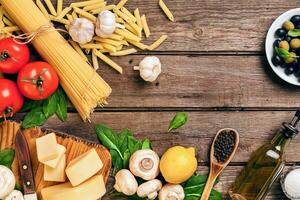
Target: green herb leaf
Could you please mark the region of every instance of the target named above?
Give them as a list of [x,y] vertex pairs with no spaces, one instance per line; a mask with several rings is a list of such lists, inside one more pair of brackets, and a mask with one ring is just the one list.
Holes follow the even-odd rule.
[[288,35],[292,37],[299,37],[300,35],[300,29],[292,29],[294,30],[289,30]]
[[285,59],[289,58],[291,55],[292,54],[288,53],[290,52],[282,48],[275,47],[275,50],[277,54],[281,57]]
[[18,182],[16,182],[15,186],[15,190],[17,190],[23,192],[23,189],[20,183]]
[[46,122],[47,119],[43,112],[43,111],[42,107],[38,107],[33,109],[32,109],[25,117],[22,123],[22,127],[25,128],[29,128],[42,125]]
[[112,174],[115,175],[119,170],[123,169],[123,161],[122,159],[118,153],[118,152],[112,149],[110,150],[110,154],[112,158],[112,163],[114,167],[112,171]]
[[35,101],[27,99],[24,104],[21,110],[19,111],[22,112],[26,112],[34,108],[41,106],[43,103],[43,101]]
[[121,152],[117,146],[117,135],[113,130],[102,125],[96,125],[95,127],[98,138],[104,146],[110,149],[110,150],[114,150],[118,153],[122,160],[123,160],[123,156]]
[[0,165],[3,165],[9,168],[11,168],[13,162],[15,157],[15,151],[12,149],[3,149],[5,150],[0,150]]
[[[197,200],[201,197],[208,177],[207,175],[199,175],[195,174],[183,185],[185,194],[185,200]],[[209,200],[222,200],[222,194],[215,190],[212,190]],[[217,179],[215,183],[216,184],[219,180]]]
[[151,149],[151,141],[149,139],[145,139],[142,144],[142,149]]
[[168,131],[169,133],[172,130],[179,128],[184,125],[187,121],[188,117],[187,118],[187,113],[183,112],[178,112],[174,117],[170,123]]
[[59,101],[59,98],[57,92],[55,92],[55,93],[46,99],[43,104],[43,110],[44,114],[47,119],[53,115],[54,115],[57,110],[57,106]]
[[132,195],[134,196],[128,196],[127,199],[130,200],[147,200],[147,198],[142,198],[136,195]]
[[129,162],[131,155],[131,154],[129,150],[128,148],[124,153],[123,156],[124,160],[123,158],[123,168],[128,168],[129,166]]
[[128,148],[130,152],[131,155],[135,153],[136,151],[141,149],[142,147],[142,143],[137,140],[132,136],[129,136],[128,139]]
[[66,121],[67,119],[67,99],[65,94],[61,88],[58,88],[57,92],[58,100],[57,108],[56,113],[57,117],[62,121]]

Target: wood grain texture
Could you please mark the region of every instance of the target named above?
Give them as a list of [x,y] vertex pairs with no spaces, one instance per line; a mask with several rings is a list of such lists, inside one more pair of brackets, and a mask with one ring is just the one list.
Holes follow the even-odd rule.
[[[109,153],[106,148],[101,145],[85,141],[79,138],[75,138],[64,134],[55,132],[57,136],[57,142],[62,145],[66,147],[66,163],[68,163],[75,158],[93,148],[96,150],[103,163],[103,168],[97,173],[103,175],[105,183],[107,182],[110,171],[111,165],[111,158]],[[38,137],[41,137],[48,133],[48,131],[43,131],[38,128],[33,128],[24,130],[24,135],[27,141],[28,146],[32,163],[33,173],[35,176],[35,185],[36,189],[39,199],[42,199],[40,193],[43,188],[58,184],[59,183],[44,181],[43,175],[44,171],[44,165],[38,161],[35,142]],[[7,121],[0,124],[0,139],[1,149],[8,148],[15,148],[15,137],[20,125],[14,122]],[[16,162],[17,156],[15,159],[12,168],[15,175],[19,183],[21,182],[17,161]]]
[[[82,123],[78,115],[74,113],[69,113],[67,123],[60,122],[56,117],[50,118],[47,123],[42,127],[49,128],[54,128],[58,131],[62,131],[77,136],[96,142],[98,141],[94,129],[94,124],[99,123],[104,124],[118,131],[128,128],[134,132],[136,137],[143,139],[148,138],[152,141],[154,150],[161,154],[168,148],[175,145],[192,146],[197,149],[198,162],[207,161],[208,151],[211,143],[215,135],[219,129],[227,127],[236,129],[240,135],[240,144],[236,155],[233,160],[235,164],[247,162],[252,152],[265,143],[271,140],[271,139],[279,128],[282,122],[289,122],[293,116],[295,112],[277,111],[264,111],[224,112],[218,112],[188,112],[189,118],[188,123],[183,127],[172,133],[167,133],[167,129],[170,121],[175,114],[174,112],[98,112],[93,115],[92,120],[93,123]],[[296,137],[289,146],[287,153],[287,161],[300,163],[300,152],[296,149],[300,144],[300,138]],[[23,118],[19,114],[18,118]]]
[[[216,0],[194,0],[188,2],[184,0],[164,0],[174,15],[175,19],[175,23],[170,22],[159,8],[157,1],[130,0],[125,6],[132,12],[137,6],[142,14],[146,14],[151,32],[151,36],[147,43],[151,43],[156,39],[163,34],[167,34],[170,38],[157,50],[162,51],[200,51],[204,52],[209,51],[258,51],[262,52],[264,49],[264,41],[266,33],[274,19],[287,10],[298,7],[299,1],[291,1],[287,2],[278,0],[266,0],[262,1],[252,0],[247,1],[233,0],[220,1]],[[65,0],[65,6],[78,0]],[[109,1],[117,3],[119,0]],[[57,1],[51,0],[55,3]]]

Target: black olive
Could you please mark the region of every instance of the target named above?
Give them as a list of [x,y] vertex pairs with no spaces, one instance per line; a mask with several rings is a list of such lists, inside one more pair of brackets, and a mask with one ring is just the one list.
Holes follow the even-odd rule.
[[300,29],[300,23],[298,23],[295,25],[295,29]]
[[294,73],[294,67],[290,65],[288,65],[288,66],[285,70],[284,72],[288,75],[290,75]]
[[291,19],[290,21],[295,24],[299,23],[300,21],[300,15],[294,15]]
[[272,63],[276,66],[280,66],[285,62],[283,60],[279,55],[275,54],[274,55],[272,58]]
[[287,32],[285,29],[281,28],[280,28],[276,30],[275,34],[280,38],[284,38],[286,36]]
[[280,39],[276,39],[273,44],[274,49],[275,47],[279,47],[279,43],[282,41]]
[[284,37],[284,39],[285,41],[290,42],[292,39],[292,37],[287,35]]
[[294,71],[294,75],[297,77],[300,77],[300,70],[299,70],[295,72]]

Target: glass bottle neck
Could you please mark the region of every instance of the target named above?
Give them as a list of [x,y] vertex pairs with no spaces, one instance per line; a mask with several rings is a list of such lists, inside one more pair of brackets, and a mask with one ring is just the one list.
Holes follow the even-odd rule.
[[277,148],[279,151],[284,151],[289,144],[292,138],[288,137],[287,138],[284,134],[284,129],[283,131],[279,131],[272,140],[271,143],[272,145],[276,147],[280,147],[280,150]]

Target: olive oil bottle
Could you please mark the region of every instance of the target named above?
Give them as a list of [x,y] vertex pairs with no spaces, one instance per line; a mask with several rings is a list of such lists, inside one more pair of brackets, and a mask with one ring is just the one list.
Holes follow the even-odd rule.
[[288,145],[293,137],[298,134],[298,129],[295,127],[300,119],[300,110],[298,110],[295,115],[293,119],[290,123],[283,123],[282,129],[280,129],[270,143],[264,145],[254,152],[251,158],[246,166],[230,188],[229,191],[230,198],[233,200],[263,200],[271,187],[278,177],[282,171],[284,167],[285,163],[285,152]]

